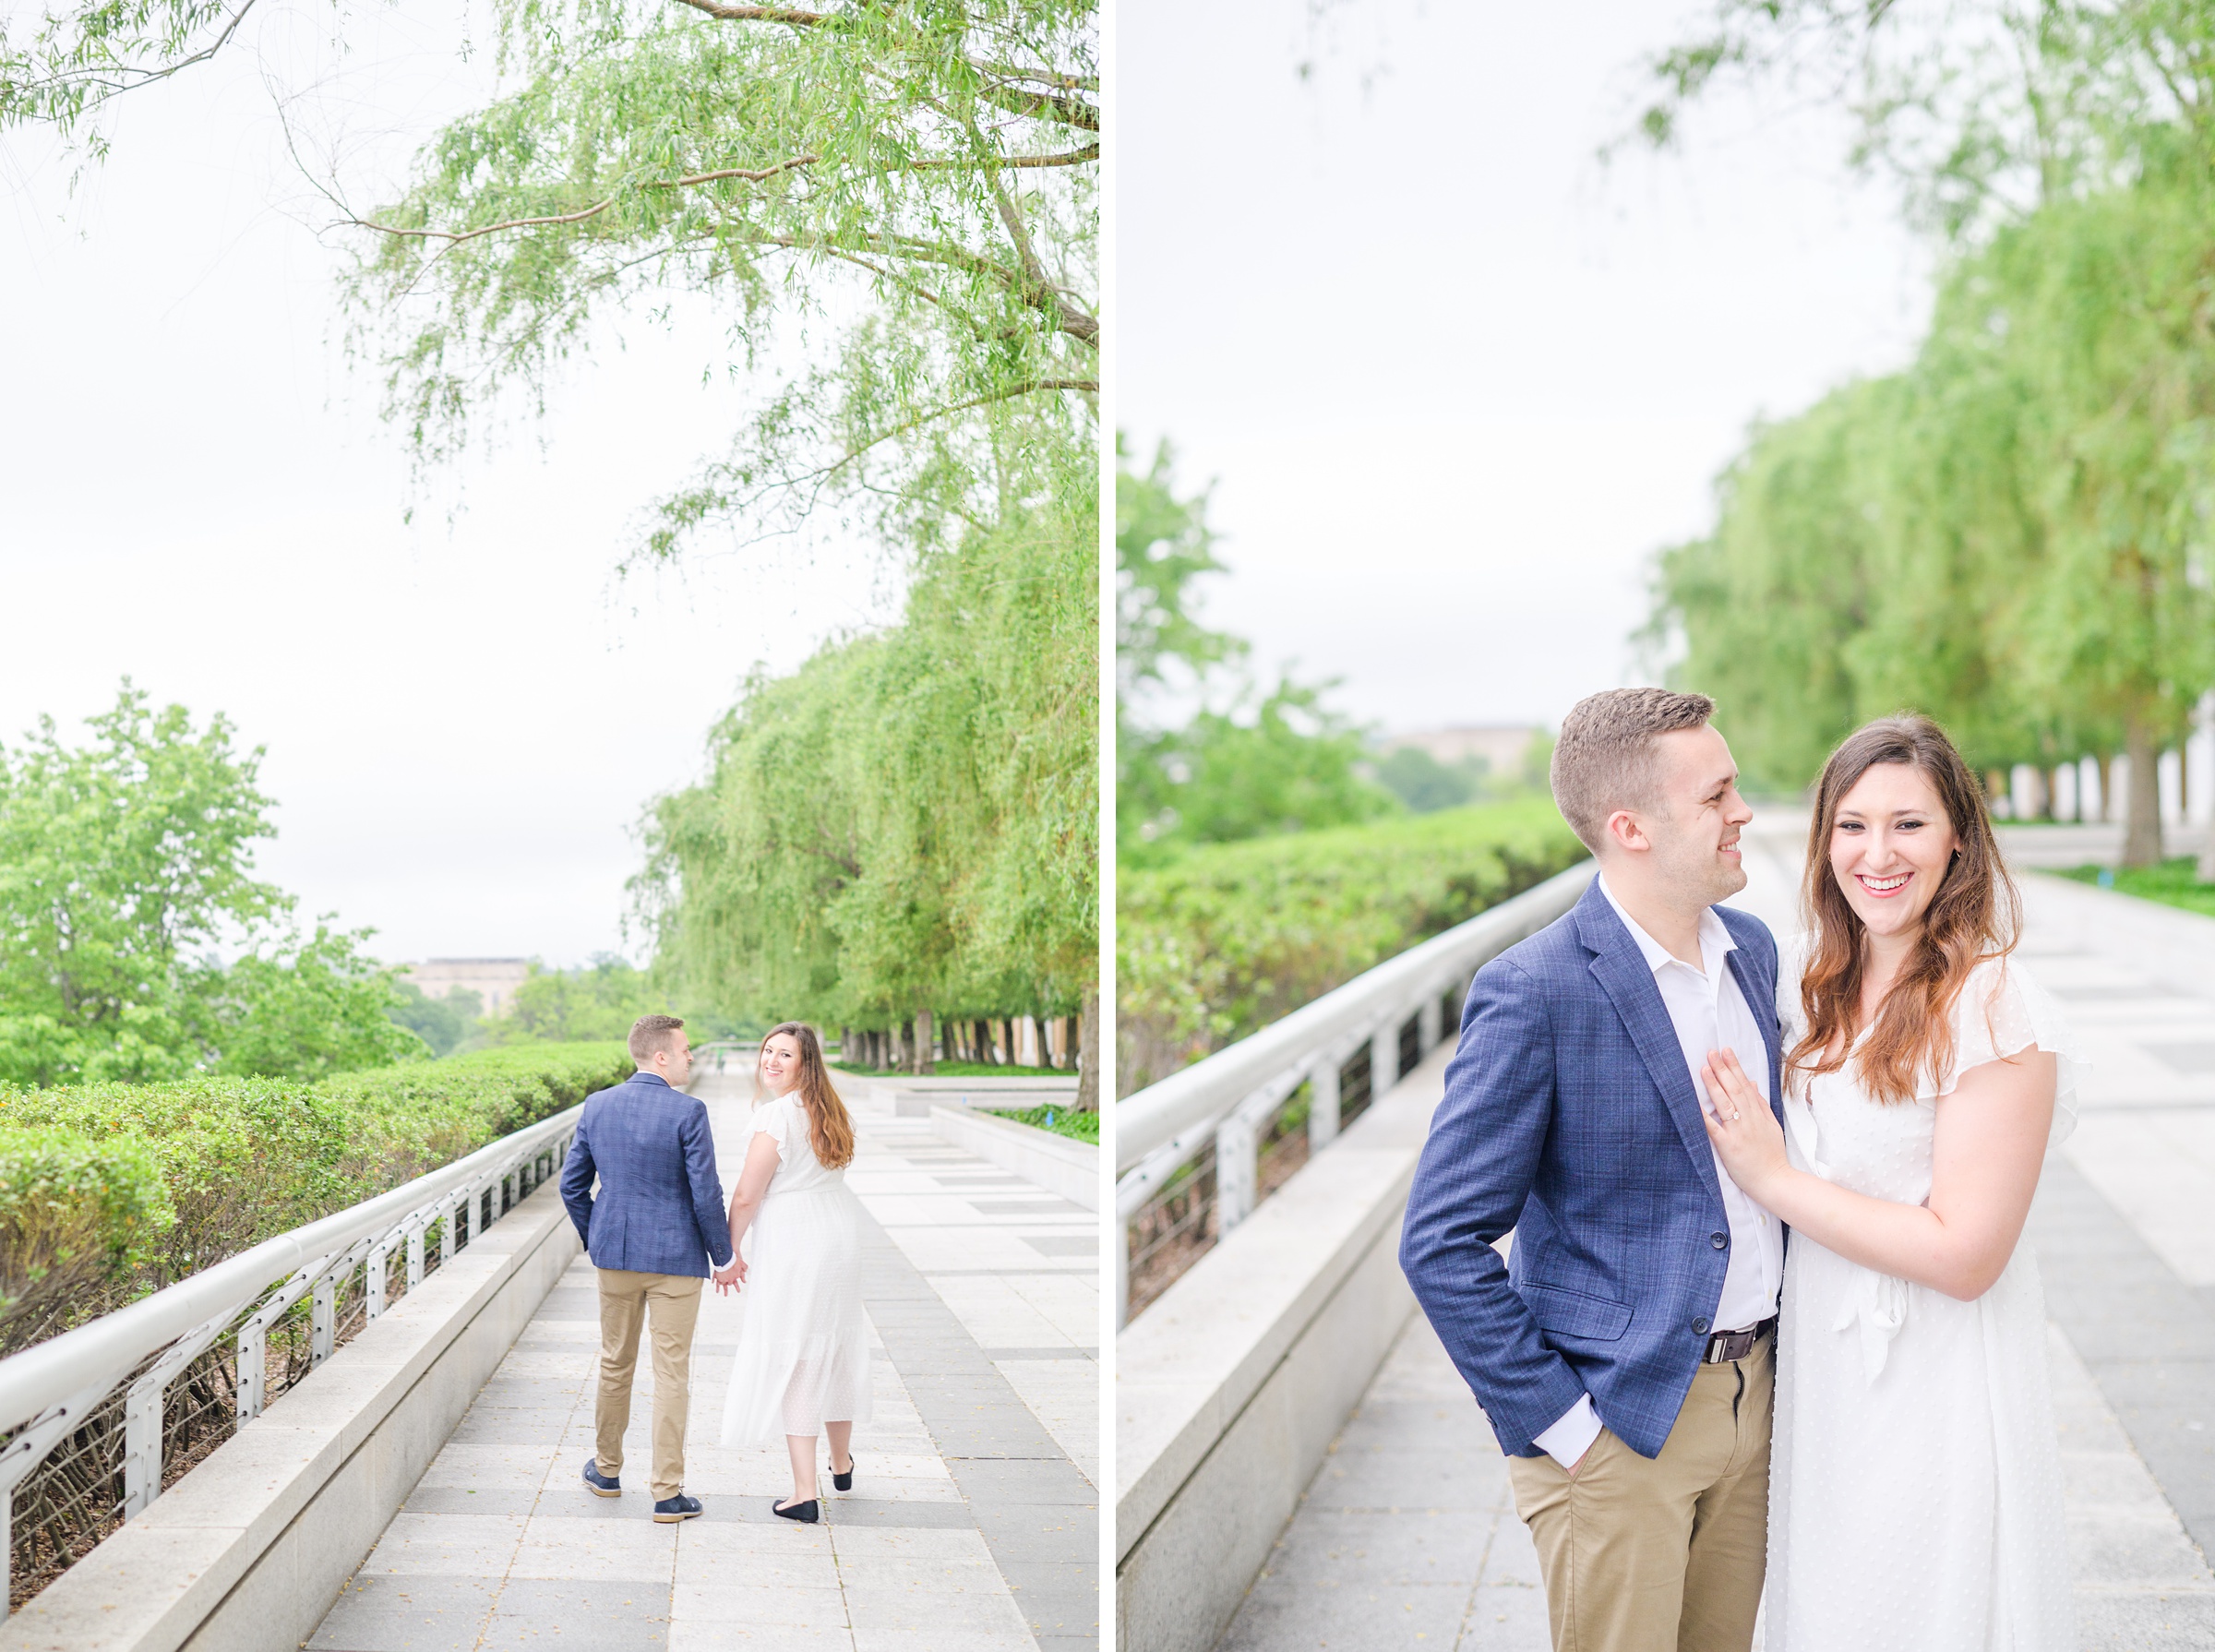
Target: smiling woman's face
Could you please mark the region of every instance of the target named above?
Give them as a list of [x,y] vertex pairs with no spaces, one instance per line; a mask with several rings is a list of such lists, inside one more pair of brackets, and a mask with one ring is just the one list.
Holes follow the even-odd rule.
[[798,1083],[801,1058],[797,1040],[790,1035],[777,1035],[766,1040],[760,1051],[760,1072],[764,1084],[774,1095],[783,1095]]
[[1920,925],[1951,864],[1960,842],[1934,788],[1921,769],[1910,763],[1879,763],[1867,770],[1840,801],[1830,839],[1829,855],[1834,877],[1852,910],[1876,937],[1890,937],[1912,932]]

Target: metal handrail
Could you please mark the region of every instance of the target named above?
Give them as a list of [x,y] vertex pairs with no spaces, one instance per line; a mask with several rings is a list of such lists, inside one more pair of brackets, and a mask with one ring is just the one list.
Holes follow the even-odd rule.
[[[1501,952],[1571,910],[1598,869],[1589,859],[1359,976],[1260,1031],[1129,1096],[1115,1106],[1118,1222],[1127,1224],[1212,1143],[1216,1146],[1219,1225],[1226,1231],[1252,1212],[1259,1137],[1278,1107],[1304,1083],[1311,1085],[1310,1150],[1324,1148],[1337,1135],[1339,1069],[1368,1043],[1375,1075],[1397,1075],[1399,1029],[1411,1014],[1419,1019],[1419,1049],[1426,1053],[1444,1034],[1437,1009],[1442,996]],[[1117,1323],[1128,1318],[1128,1239],[1117,1246]]]
[[[422,1283],[427,1231],[439,1223],[441,1263],[453,1259],[464,1210],[470,1240],[479,1237],[478,1201],[497,1188],[493,1221],[532,1191],[531,1172],[550,1154],[556,1177],[582,1110],[581,1105],[523,1129],[384,1194],[267,1240],[154,1294],[0,1361],[0,1535],[7,1532],[14,1490],[59,1441],[126,1383],[126,1519],[143,1512],[161,1492],[163,1398],[168,1382],[258,1302],[260,1308],[239,1328],[238,1422],[258,1416],[265,1403],[262,1348],[267,1329],[303,1297],[313,1293],[312,1359],[317,1366],[334,1350],[334,1286],[355,1267],[365,1269],[366,1312],[373,1318],[384,1312],[387,1260],[404,1246],[408,1288]],[[5,1600],[10,1546],[0,1545],[0,1598]]]

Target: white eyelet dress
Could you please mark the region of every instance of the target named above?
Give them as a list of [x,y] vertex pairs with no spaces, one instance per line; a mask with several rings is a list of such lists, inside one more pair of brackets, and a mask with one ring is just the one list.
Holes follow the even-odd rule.
[[812,1148],[807,1115],[796,1094],[762,1101],[752,1113],[752,1134],[770,1136],[777,1144],[780,1162],[747,1237],[748,1278],[741,1289],[737,1345],[721,1432],[723,1446],[749,1447],[781,1443],[784,1435],[820,1435],[827,1421],[867,1422],[871,1417],[868,1326],[859,1294],[859,1204],[844,1181],[844,1171],[824,1168]]
[[[1778,1364],[1765,1636],[1767,1652],[2074,1652],[2075,1639],[2058,1448],[2047,1367],[2047,1322],[2035,1256],[2026,1237],[1992,1288],[1970,1302],[1854,1264],[1795,1230],[1789,1240]],[[1956,1055],[1950,1072],[1921,1083],[1913,1101],[1885,1106],[1863,1091],[1855,1065],[1787,1085],[1786,1128],[1793,1166],[1867,1196],[1913,1205],[1929,1198],[1937,1107],[1969,1069],[2037,1047],[2059,1058],[2051,1148],[2075,1125],[2077,1048],[2056,1007],[2017,960],[1978,964],[1952,1012]],[[1801,1035],[1796,979],[1779,991],[1787,1047]]]

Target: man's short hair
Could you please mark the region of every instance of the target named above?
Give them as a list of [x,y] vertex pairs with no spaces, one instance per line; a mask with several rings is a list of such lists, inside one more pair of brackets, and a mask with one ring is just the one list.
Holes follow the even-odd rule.
[[674,1035],[681,1030],[685,1024],[680,1018],[657,1013],[641,1016],[634,1024],[628,1039],[629,1054],[641,1068],[649,1065],[656,1053],[665,1049],[674,1050]]
[[1606,835],[1606,820],[1615,810],[1653,808],[1660,785],[1653,742],[1660,735],[1705,726],[1715,712],[1709,697],[1647,687],[1603,690],[1582,699],[1563,720],[1550,760],[1550,784],[1557,808],[1582,842],[1597,855]]

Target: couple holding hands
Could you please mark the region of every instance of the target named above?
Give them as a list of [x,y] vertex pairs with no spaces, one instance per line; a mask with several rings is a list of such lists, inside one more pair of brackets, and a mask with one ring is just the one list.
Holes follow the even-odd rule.
[[1515,1497],[1539,1552],[1556,1652],[1744,1652],[1766,1600],[1765,1652],[2061,1652],[2075,1646],[2041,1286],[2022,1233],[2046,1152],[2075,1122],[2075,1047],[2052,1001],[2012,953],[2019,908],[1973,775],[1936,724],[1908,715],[1869,724],[1838,747],[1818,783],[1802,896],[1807,933],[1785,957],[1761,921],[1718,904],[1745,887],[1739,835],[1752,817],[1706,698],[1640,688],[1587,697],[1563,723],[1551,765],[1557,804],[1598,862],[1598,876],[1569,916],[1488,964],[1477,976],[1406,1215],[1400,1258],[1419,1301],[1508,1454]]
[[692,1055],[679,1018],[649,1014],[634,1024],[628,1048],[639,1070],[629,1081],[588,1098],[559,1182],[564,1203],[597,1271],[602,1338],[595,1414],[595,1452],[581,1472],[589,1490],[617,1498],[641,1331],[650,1330],[655,1382],[652,1431],[653,1519],[671,1524],[701,1514],[701,1500],[683,1492],[691,1348],[704,1280],[741,1293],[744,1309],[720,1437],[724,1446],[786,1444],[792,1465],[793,1494],[771,1504],[777,1516],[810,1524],[819,1521],[818,1439],[827,1437],[834,1488],[853,1488],[852,1428],[871,1416],[868,1333],[860,1296],[858,1203],[843,1180],[856,1146],[852,1119],[830,1082],[815,1029],[794,1022],[775,1027],[761,1043],[746,1155],[726,1210],[705,1105],[685,1093]]

